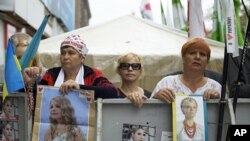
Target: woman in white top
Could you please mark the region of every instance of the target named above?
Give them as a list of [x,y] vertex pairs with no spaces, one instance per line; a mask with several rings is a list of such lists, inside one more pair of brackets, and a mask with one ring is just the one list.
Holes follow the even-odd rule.
[[216,81],[211,79],[204,76],[205,69],[207,65],[209,62],[211,50],[210,50],[209,46],[205,40],[201,38],[194,38],[189,40],[182,46],[181,55],[182,53],[183,67],[183,74],[168,76],[159,81],[152,93],[151,97],[165,101],[169,103],[173,102],[175,99],[175,94],[202,94],[206,100],[212,99],[216,99],[220,97],[221,89],[221,85]]

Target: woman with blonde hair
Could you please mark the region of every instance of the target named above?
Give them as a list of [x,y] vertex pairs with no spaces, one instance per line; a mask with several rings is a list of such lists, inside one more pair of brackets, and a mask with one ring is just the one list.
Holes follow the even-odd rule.
[[[22,57],[25,52],[25,51],[29,46],[31,40],[31,36],[25,33],[17,32],[11,37],[16,56],[17,56],[18,60],[21,60]],[[36,94],[36,83],[34,82],[26,85],[26,90],[25,90],[29,97],[28,98],[30,111],[32,111],[34,110],[35,103],[36,97],[35,92]],[[32,67],[36,67],[42,70],[42,66],[40,62],[40,56],[38,52],[37,52],[34,59],[31,61],[29,66]],[[40,75],[38,75],[39,77],[34,80],[38,81],[40,78],[41,80]],[[34,114],[32,112],[30,113]],[[24,69],[23,67],[22,69]]]
[[50,103],[50,127],[46,130],[44,138],[44,140],[49,141],[57,141],[61,140],[66,141],[84,141],[85,139],[82,130],[77,125],[77,121],[75,116],[74,109],[71,104],[70,100],[64,96],[57,96],[52,99]]
[[139,86],[139,80],[142,75],[144,71],[143,63],[142,58],[138,55],[134,53],[129,53],[122,56],[120,56],[117,62],[118,62],[117,68],[116,70],[119,75],[121,79],[121,85],[118,89],[120,98],[124,98],[127,97],[135,106],[140,107],[141,107],[143,103],[146,99],[150,97],[151,94],[152,93],[144,89]]
[[[27,48],[28,47],[31,40],[31,38],[28,34],[19,32],[17,33],[16,33],[11,37],[13,44],[13,48],[14,46],[15,53],[18,59],[20,60],[24,53]],[[30,65],[31,66],[41,67],[42,66],[40,62],[40,57],[38,52],[35,57],[32,61]]]
[[2,131],[2,139],[0,140],[5,141],[13,141],[13,128],[10,122],[5,122],[4,124],[3,122]]
[[136,128],[133,128],[131,133],[131,137],[132,141],[145,141],[146,137],[146,132],[144,128],[140,127]]
[[0,116],[8,118],[13,117],[13,104],[10,98],[8,97],[6,97],[5,101],[3,103],[2,108],[3,106],[2,112]]
[[[12,43],[17,59],[20,60],[24,53],[27,48],[28,47],[31,40],[31,36],[28,35],[28,34],[20,32],[19,32],[15,33],[15,34],[11,36],[11,40],[13,44]],[[42,67],[41,63],[40,62],[40,57],[39,52],[38,54],[37,52],[35,57],[30,64],[30,66],[35,67]],[[2,82],[3,84],[4,79],[3,75],[2,75],[4,71],[4,66],[0,66],[0,83]]]

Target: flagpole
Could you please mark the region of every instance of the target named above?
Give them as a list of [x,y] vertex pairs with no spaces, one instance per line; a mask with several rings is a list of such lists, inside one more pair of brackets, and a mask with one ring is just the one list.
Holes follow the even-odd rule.
[[218,128],[217,127],[218,132],[217,137],[217,141],[221,141],[223,127],[224,113],[225,106],[226,102],[225,95],[226,97],[226,86],[228,70],[228,61],[227,44],[225,40],[224,58],[223,65],[223,77],[222,82],[221,97],[219,103],[219,113]]
[[[250,23],[249,18],[250,18],[247,11],[246,7],[243,0],[242,1],[242,3],[244,7],[244,9],[248,18],[248,23],[246,32],[245,37],[244,44],[242,52],[240,56],[241,57],[240,66],[238,71],[238,75],[237,80],[235,84],[236,88],[233,94],[233,107],[234,115],[236,115],[236,109],[238,97],[238,95],[240,88],[239,90],[241,83],[241,79],[243,71],[244,63],[245,65],[245,61],[246,49],[249,42],[250,44]],[[229,141],[230,140],[229,133],[229,127],[227,131],[226,141]]]

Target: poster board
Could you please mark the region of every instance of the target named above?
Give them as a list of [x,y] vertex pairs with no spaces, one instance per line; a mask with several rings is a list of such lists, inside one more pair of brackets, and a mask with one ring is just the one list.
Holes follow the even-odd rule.
[[9,94],[6,98],[4,102],[2,102],[2,92],[0,95],[1,102],[0,100],[0,141],[9,139],[11,140],[18,141],[27,140],[29,135],[28,132],[28,123],[30,119],[31,116],[29,116],[28,112],[27,95],[24,93],[17,93]]
[[[97,104],[102,106],[100,109],[98,108],[97,112],[102,112],[101,117],[97,123],[97,125],[99,121],[102,127],[98,131],[102,132],[97,134],[98,141],[112,141],[110,140],[122,141],[122,137],[124,129],[124,124],[128,124],[133,126],[137,126],[139,125],[149,127],[155,131],[155,135],[154,140],[152,139],[149,141],[161,141],[162,136],[166,136],[172,133],[172,117],[170,116],[172,112],[171,104],[164,103],[158,100],[153,99],[149,99],[145,102],[141,108],[135,107],[129,100],[125,99],[104,99]],[[102,136],[99,139],[98,136]]]
[[82,90],[76,91],[77,90],[71,91],[66,95],[62,95],[59,91],[59,88],[55,87],[42,86],[40,85],[37,89],[37,99],[35,113],[34,125],[33,132],[32,141],[45,140],[53,140],[57,139],[62,140],[75,140],[94,141],[95,117],[95,110],[94,95],[93,91]]
[[206,100],[205,102],[202,95],[192,95],[178,94],[180,95],[176,95],[176,99],[175,100],[172,104],[173,128],[173,141],[181,141],[192,140],[207,141],[207,113]]
[[[147,125],[152,127],[156,126],[156,134],[155,141],[172,141],[172,104],[169,104],[156,99],[149,99],[145,102],[141,108],[137,108],[131,104],[130,100],[124,99],[104,99],[97,103],[102,108],[98,108],[97,113],[101,113],[97,120],[97,126],[99,122],[101,126],[96,130],[97,134],[96,137],[99,139],[96,141],[118,140],[122,140],[123,123],[126,123],[138,125]],[[206,102],[207,104],[207,109],[208,137],[208,141],[215,141],[217,137],[219,121],[219,100],[210,100]],[[225,140],[227,129],[227,127],[230,123],[230,116],[226,105],[224,116],[223,129],[222,140]],[[239,110],[237,111],[242,111],[241,115],[250,115],[250,112],[245,112],[240,110],[241,108],[245,107],[245,109],[249,108],[250,100],[248,100],[249,103],[241,103],[241,100],[239,100]],[[244,123],[247,123],[247,118],[249,122],[249,116],[243,116],[244,120]]]

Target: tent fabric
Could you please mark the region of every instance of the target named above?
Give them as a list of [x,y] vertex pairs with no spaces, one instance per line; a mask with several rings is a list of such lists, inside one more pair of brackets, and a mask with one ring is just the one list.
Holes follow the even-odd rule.
[[[169,73],[182,69],[182,61],[180,53],[182,45],[187,41],[187,32],[185,32],[154,23],[150,21],[138,18],[134,16],[128,15],[98,25],[85,27],[40,41],[39,51],[41,58],[41,62],[45,68],[49,68],[59,66],[60,44],[69,34],[79,34],[85,42],[89,52],[84,63],[87,65],[96,67],[102,71],[109,80],[118,86],[120,81],[119,77],[116,72],[116,61],[119,56],[131,52],[137,53],[143,58],[144,64],[144,75],[139,84],[146,89],[152,91],[158,81]],[[222,72],[223,67],[224,49],[224,45],[225,44],[207,39],[212,51],[210,62],[207,69]]]

